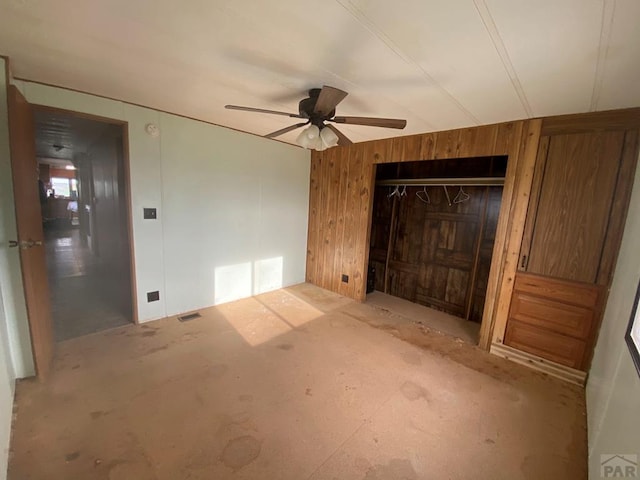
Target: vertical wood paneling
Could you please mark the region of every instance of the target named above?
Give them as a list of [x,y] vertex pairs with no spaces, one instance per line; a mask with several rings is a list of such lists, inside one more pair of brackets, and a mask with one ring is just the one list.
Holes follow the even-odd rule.
[[422,135],[420,155],[419,159],[423,160],[434,159],[434,152],[436,140],[436,133],[428,133]]
[[334,266],[332,270],[332,283],[334,286],[333,290],[337,291],[342,294],[348,293],[342,291],[342,285],[344,285],[340,280],[344,252],[344,248],[337,248],[341,245],[344,245],[345,229],[345,218],[347,210],[347,204],[346,199],[348,192],[349,164],[349,159],[336,155],[334,156],[338,177],[338,187],[339,193],[337,198],[336,217],[336,230],[335,243],[336,247],[334,259]]
[[340,293],[351,298],[355,298],[355,291],[354,287],[355,281],[354,275],[357,270],[357,261],[356,252],[358,240],[359,226],[362,215],[360,208],[360,178],[362,174],[362,166],[364,159],[363,146],[357,144],[350,147],[349,151],[343,157],[349,164],[349,168],[347,182],[347,190],[345,216],[345,230],[343,244],[335,247],[342,250],[343,261],[337,274],[340,275],[345,274],[349,276],[349,284],[341,283]]
[[413,135],[411,136],[394,138],[392,142],[392,150],[393,154],[388,157],[388,162],[397,162],[414,161],[423,159],[422,154],[422,146],[424,135]]
[[320,170],[322,153],[313,151],[311,155],[310,170],[309,205],[309,218],[307,248],[306,269],[306,281],[313,284],[319,284],[317,276],[317,270],[318,266],[317,255],[323,251],[318,244],[318,234],[320,219],[320,186],[321,174]]
[[461,130],[458,140],[458,147],[454,158],[467,158],[487,155],[481,152],[492,152],[495,144],[498,131],[498,125],[489,125],[475,128],[469,128]]
[[522,130],[522,122],[508,122],[508,123],[497,124],[497,132],[495,142],[493,149],[495,155],[508,155],[512,156],[514,153],[514,148],[519,148],[520,146]]
[[[483,317],[479,338],[479,347],[489,350],[497,316],[497,308],[501,287],[504,280],[504,268],[509,246],[508,234],[512,220],[513,210],[516,204],[515,199],[516,186],[520,183],[518,176],[521,170],[521,158],[522,142],[525,137],[525,131],[531,129],[535,130],[536,124],[530,125],[530,122],[512,122],[498,125],[498,132],[493,149],[496,154],[508,155],[507,171],[506,171],[500,210],[493,248],[489,277],[487,283]],[[501,314],[506,316],[506,311]],[[540,124],[536,129],[540,130]]]
[[454,130],[450,131],[437,132],[435,142],[433,152],[433,159],[442,159],[457,158],[457,153],[459,146],[458,142],[460,137],[461,130]]
[[[359,180],[358,184],[359,188],[359,207],[360,211],[355,250],[353,271],[353,278],[354,298],[362,302],[366,297],[366,282],[369,253],[369,246],[371,226],[371,211],[373,200],[373,190],[375,182],[375,168],[372,157],[368,149],[364,149],[363,154],[362,161],[360,165]],[[374,148],[373,159],[377,155],[390,155],[390,148],[391,142],[385,141],[383,143],[375,142]]]
[[[518,158],[514,165],[508,164],[503,197],[503,207],[501,211],[492,264],[492,273],[495,277],[490,279],[480,339],[480,347],[489,349],[491,338],[501,344],[504,336],[518,262],[531,189],[541,129],[541,120],[531,120],[523,124],[519,153],[509,156]],[[508,209],[503,208],[508,197],[511,205]],[[503,255],[499,255],[497,249],[504,248]]]
[[[375,163],[412,161],[419,150],[421,160],[441,158],[452,158],[461,152],[466,156],[514,155],[519,149],[523,122],[514,122],[507,124],[411,136],[408,140],[388,139],[356,144],[346,147],[337,147],[324,152],[312,153],[307,281],[358,300],[363,300],[366,295],[366,280],[375,172]],[[507,200],[507,205],[501,211],[490,276],[487,284],[492,296],[498,292],[499,274],[508,250],[506,246],[507,222],[511,219],[513,180],[510,187],[507,181],[503,198]],[[493,311],[495,300],[485,302],[484,318],[495,318]],[[349,275],[349,284],[344,284],[339,280],[343,273]],[[342,162],[348,162],[346,172]]]
[[[339,170],[336,166],[335,159],[336,155],[334,150],[328,150],[325,155],[325,162],[327,166],[327,172],[328,186],[326,200],[326,213],[323,238],[324,244],[331,247],[336,245],[336,223],[338,215],[338,200],[340,188],[340,179]],[[337,285],[333,277],[334,267],[334,260],[337,250],[328,247],[324,252],[322,277],[323,283],[329,289],[335,291]]]

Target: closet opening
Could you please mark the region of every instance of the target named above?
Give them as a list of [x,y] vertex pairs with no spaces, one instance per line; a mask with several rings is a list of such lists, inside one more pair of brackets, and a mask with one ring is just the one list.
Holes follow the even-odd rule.
[[392,311],[427,328],[457,337],[470,343],[477,344],[484,306],[507,163],[507,156],[451,159],[378,164],[373,202],[367,287],[367,302]]

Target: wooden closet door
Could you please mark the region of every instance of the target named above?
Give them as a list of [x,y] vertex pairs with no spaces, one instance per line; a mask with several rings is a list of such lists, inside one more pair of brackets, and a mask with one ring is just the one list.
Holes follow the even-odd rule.
[[637,154],[636,132],[631,130],[601,130],[586,132],[550,135],[541,138],[519,267],[515,282],[504,341],[506,345],[575,369],[587,370],[597,332],[619,242]]
[[525,252],[521,264],[522,269],[528,273],[566,280],[596,284],[608,227],[625,135],[625,131],[603,131],[599,132],[560,135],[555,135],[549,138],[548,148],[531,237],[529,251]]

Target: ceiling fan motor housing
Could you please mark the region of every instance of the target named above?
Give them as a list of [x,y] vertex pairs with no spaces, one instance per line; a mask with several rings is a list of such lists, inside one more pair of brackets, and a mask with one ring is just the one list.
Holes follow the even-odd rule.
[[335,114],[335,108],[327,115],[317,115],[314,111],[321,89],[317,88],[309,89],[309,97],[304,99],[299,102],[299,114],[305,118],[310,119],[311,123],[320,126],[324,120],[332,118]]

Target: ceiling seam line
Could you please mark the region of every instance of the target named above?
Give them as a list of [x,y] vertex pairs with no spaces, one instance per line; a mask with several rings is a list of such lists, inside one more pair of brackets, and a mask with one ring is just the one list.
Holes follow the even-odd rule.
[[604,82],[605,63],[608,56],[610,41],[614,19],[615,7],[616,3],[615,0],[604,0],[602,12],[601,27],[598,49],[598,54],[594,76],[594,81],[590,106],[589,111],[596,111],[597,109]]
[[344,4],[343,0],[336,0],[347,12],[353,16],[356,21],[374,35],[394,53],[406,62],[412,65],[418,69],[423,77],[433,86],[448,98],[453,103],[469,118],[478,125],[482,123],[465,107],[447,90],[443,87],[430,75],[414,60],[403,52],[393,41],[377,28],[374,24],[363,12],[353,5],[348,6]]
[[500,34],[487,5],[484,0],[472,0],[497,53],[500,58],[507,73],[525,111],[529,118],[534,117],[532,109],[514,66],[511,60],[503,40]]

